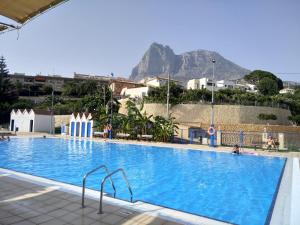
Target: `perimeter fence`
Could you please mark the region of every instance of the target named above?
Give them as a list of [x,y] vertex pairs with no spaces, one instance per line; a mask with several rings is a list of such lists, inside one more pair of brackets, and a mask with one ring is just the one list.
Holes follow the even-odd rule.
[[[228,131],[217,131],[215,137],[215,144],[222,146],[233,146],[237,144],[243,147],[255,148],[256,149],[263,149],[267,147],[267,142],[269,137],[273,137],[277,149],[282,150],[296,151],[300,151],[300,132],[246,132],[240,131],[236,132]],[[174,142],[178,143],[187,144],[198,144],[209,145],[209,138],[208,132],[202,129],[189,128],[191,129],[178,129],[177,133],[174,138]]]

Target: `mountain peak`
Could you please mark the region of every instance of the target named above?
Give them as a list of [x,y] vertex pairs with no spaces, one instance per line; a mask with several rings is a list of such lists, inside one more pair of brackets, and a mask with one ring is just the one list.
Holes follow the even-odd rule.
[[250,71],[239,66],[221,56],[218,52],[210,51],[202,49],[186,52],[177,56],[168,45],[164,45],[154,42],[153,42],[142,58],[138,65],[133,68],[132,73],[129,79],[137,81],[149,76],[155,76],[170,73],[171,77],[185,83],[191,79],[200,78],[212,75],[212,65],[211,60],[216,59],[216,74],[215,72],[216,79],[238,79],[249,73]]

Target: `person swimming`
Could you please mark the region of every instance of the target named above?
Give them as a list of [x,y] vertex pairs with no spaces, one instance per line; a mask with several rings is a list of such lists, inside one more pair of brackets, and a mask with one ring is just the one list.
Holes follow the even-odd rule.
[[237,145],[234,145],[232,153],[236,154],[240,154],[240,150],[239,145],[235,144]]

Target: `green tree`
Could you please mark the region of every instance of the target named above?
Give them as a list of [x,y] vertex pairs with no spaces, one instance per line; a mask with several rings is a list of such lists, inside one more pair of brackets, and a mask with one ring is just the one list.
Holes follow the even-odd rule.
[[273,79],[266,77],[262,79],[261,79],[258,84],[257,87],[259,91],[262,95],[267,95],[269,96],[278,94],[278,86],[277,82]]
[[8,78],[9,71],[6,64],[5,59],[2,55],[0,58],[0,102],[4,102],[16,100],[18,97],[18,95],[14,85],[12,84]]
[[0,123],[3,123],[8,122],[12,103],[18,99],[18,94],[15,87],[10,81],[8,78],[9,71],[6,64],[5,59],[2,55],[0,58]]
[[252,84],[257,85],[258,85],[261,80],[265,78],[268,78],[273,80],[276,81],[277,85],[277,89],[279,90],[283,89],[283,83],[281,79],[280,79],[276,76],[270,72],[261,70],[254,70],[249,74],[244,77],[245,80]]
[[[74,81],[64,84],[62,93],[64,96],[77,97],[82,97],[86,95],[94,95],[99,92],[99,86],[96,80],[87,80],[86,81],[80,82],[76,82]],[[101,88],[103,86],[102,84]]]
[[293,116],[289,116],[288,119],[298,126],[300,125],[300,115],[297,115]]
[[44,87],[43,85],[42,91],[47,95],[51,94],[53,90],[52,86],[46,85]]
[[171,118],[167,119],[161,116],[155,116],[154,119],[153,130],[154,140],[159,141],[166,142],[170,142],[173,137],[174,134],[177,133],[177,129],[178,129],[177,123],[175,123],[175,118],[173,117],[169,117]]
[[[166,104],[167,100],[167,91],[168,87],[166,83],[165,85],[161,86],[162,87],[153,88],[149,91],[148,96],[149,97],[145,97],[146,102],[157,102]],[[172,105],[178,104],[182,102],[182,95],[184,91],[182,87],[181,86],[176,84],[173,82],[171,82],[170,85],[170,96],[169,103]]]

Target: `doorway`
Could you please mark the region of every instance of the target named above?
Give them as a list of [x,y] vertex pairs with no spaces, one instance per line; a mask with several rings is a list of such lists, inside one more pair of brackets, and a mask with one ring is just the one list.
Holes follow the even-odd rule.
[[14,131],[14,120],[11,120],[11,125],[10,130],[13,131]]
[[33,120],[30,120],[30,132],[33,132]]

